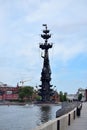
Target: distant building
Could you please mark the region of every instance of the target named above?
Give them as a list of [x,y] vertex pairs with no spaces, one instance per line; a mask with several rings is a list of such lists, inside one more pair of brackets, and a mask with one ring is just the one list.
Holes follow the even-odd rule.
[[59,95],[57,91],[54,91],[54,93],[51,98],[51,99],[53,102],[57,103],[61,100],[60,99]]
[[10,100],[8,101],[14,100],[18,100],[19,96],[18,95],[18,89],[19,91],[18,87],[16,87],[8,86],[7,84],[3,84],[1,85],[0,83],[0,100]]
[[87,89],[79,88],[76,94],[71,94],[67,95],[67,99],[70,101],[74,101],[78,100],[79,93],[80,94],[82,94],[82,98],[81,101],[87,101]]
[[68,94],[67,96],[67,100],[70,101],[74,101],[78,100],[77,95],[78,94]]
[[81,101],[86,101],[87,99],[86,89],[80,88],[79,88],[77,93],[77,97],[80,95],[78,94],[82,94],[82,98]]

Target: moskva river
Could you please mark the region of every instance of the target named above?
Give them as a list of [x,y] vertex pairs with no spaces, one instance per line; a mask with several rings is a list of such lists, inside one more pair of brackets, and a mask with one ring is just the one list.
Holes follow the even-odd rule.
[[56,111],[61,108],[61,106],[53,105],[24,105],[26,106],[12,105],[9,106],[5,105],[0,105],[0,130],[31,130],[35,128],[37,126],[42,124],[43,123],[47,122],[47,121],[55,118],[56,116]]

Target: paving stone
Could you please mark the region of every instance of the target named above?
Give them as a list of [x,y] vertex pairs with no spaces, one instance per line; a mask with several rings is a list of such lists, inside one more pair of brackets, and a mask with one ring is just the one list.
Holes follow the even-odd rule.
[[87,130],[87,102],[84,102],[82,105],[81,116],[75,119],[71,125],[69,126],[68,126],[67,130]]

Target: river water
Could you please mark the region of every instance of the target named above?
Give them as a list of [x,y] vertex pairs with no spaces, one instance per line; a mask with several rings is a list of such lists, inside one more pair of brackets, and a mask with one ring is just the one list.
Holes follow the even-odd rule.
[[14,105],[6,106],[8,105],[0,105],[0,130],[31,130],[35,128],[35,127],[44,123],[48,121],[49,120],[54,119],[56,116],[56,111],[61,108],[61,106],[53,105],[28,105],[24,106]]

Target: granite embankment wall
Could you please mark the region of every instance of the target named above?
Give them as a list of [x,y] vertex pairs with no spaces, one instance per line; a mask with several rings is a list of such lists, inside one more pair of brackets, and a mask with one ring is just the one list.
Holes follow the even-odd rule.
[[58,110],[56,113],[56,119],[48,121],[47,123],[43,124],[40,126],[39,126],[33,130],[66,130],[69,125],[79,116],[80,116],[81,112],[82,104],[80,103],[75,102],[73,103],[69,103],[66,105],[67,104],[63,104],[62,109]]

